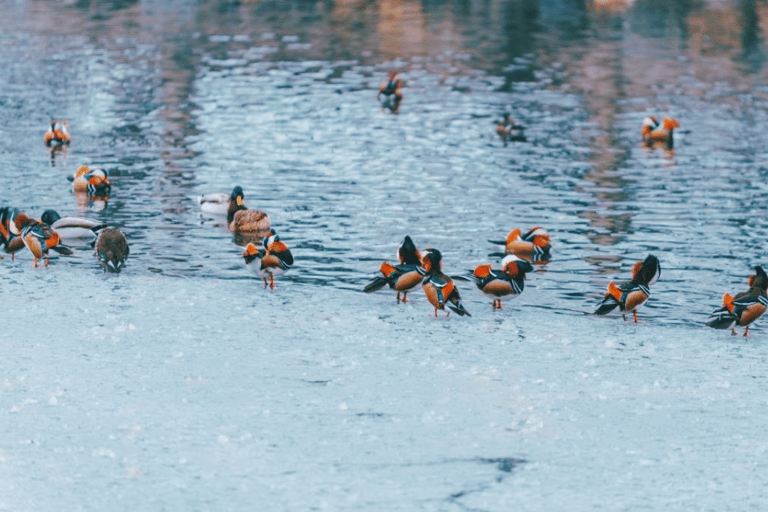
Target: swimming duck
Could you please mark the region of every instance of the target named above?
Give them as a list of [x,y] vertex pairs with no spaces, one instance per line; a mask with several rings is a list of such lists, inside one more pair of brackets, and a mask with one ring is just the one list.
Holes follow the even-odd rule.
[[532,271],[533,267],[528,261],[521,259],[514,255],[508,255],[501,261],[501,270],[493,270],[491,264],[483,264],[476,267],[473,273],[478,288],[484,293],[493,297],[493,310],[502,309],[502,298],[515,298],[523,292],[526,273]]
[[650,287],[659,278],[661,271],[659,260],[653,255],[649,255],[644,261],[634,263],[631,281],[617,286],[614,281],[610,281],[607,292],[595,311],[595,315],[605,315],[612,311],[618,306],[622,312],[622,316],[626,320],[624,312],[632,311],[634,323],[637,323],[637,309],[646,303],[650,295]]
[[446,305],[457,314],[471,316],[461,303],[459,292],[453,280],[442,272],[442,254],[436,249],[428,248],[422,262],[422,267],[427,275],[422,282],[422,287],[429,302],[434,306],[435,316],[438,310],[444,310]]
[[679,123],[676,119],[667,117],[662,120],[660,125],[654,116],[649,116],[644,119],[641,131],[644,142],[649,145],[657,142],[666,144],[669,148],[673,146],[673,130],[680,127]]
[[245,206],[243,190],[240,186],[236,186],[231,193],[228,208],[227,217],[227,221],[230,231],[235,232],[267,232],[270,228],[270,221],[268,216],[264,211],[249,209]]
[[503,113],[503,121],[497,124],[496,131],[500,138],[506,143],[507,141],[520,142],[524,142],[527,140],[524,133],[525,127],[517,123],[511,119],[509,113]]
[[200,205],[201,211],[208,213],[226,215],[228,214],[230,206],[230,200],[231,194],[221,193],[214,193],[203,195],[198,197],[198,201]]
[[71,137],[68,130],[68,123],[66,120],[62,121],[52,120],[47,131],[44,133],[44,141],[47,147],[53,147],[69,145],[71,141]]
[[363,291],[368,293],[377,291],[388,284],[390,288],[397,291],[397,303],[401,303],[401,292],[403,304],[407,302],[407,293],[419,285],[427,274],[421,266],[421,255],[410,237],[406,236],[397,248],[396,255],[400,265],[393,265],[385,261],[381,263],[379,270],[383,276],[378,276],[365,286]]
[[377,94],[377,99],[381,105],[382,113],[385,109],[389,109],[392,113],[397,114],[399,111],[399,107],[404,97],[402,90],[404,83],[403,81],[397,78],[397,72],[389,72],[389,81],[382,81]]
[[41,221],[50,226],[57,232],[62,239],[82,239],[86,241],[91,241],[95,239],[99,231],[108,225],[94,220],[72,217],[66,217],[62,218],[57,211],[49,209],[45,211],[41,217]]
[[116,228],[104,228],[99,232],[95,242],[95,254],[105,271],[116,273],[121,271],[129,254],[129,247],[126,239],[120,229]]
[[551,247],[550,235],[542,228],[538,226],[534,226],[527,232],[524,235],[519,228],[512,229],[507,235],[504,241],[489,241],[493,244],[505,245],[506,253],[533,259],[541,259],[546,258],[550,255]]
[[274,277],[281,275],[291,268],[294,262],[293,256],[287,245],[281,241],[279,237],[274,230],[270,230],[269,236],[264,239],[264,243],[265,253],[261,261],[261,269],[269,275],[269,281],[270,289],[275,289]]
[[736,336],[735,326],[745,326],[744,337],[748,336],[749,325],[763,314],[768,306],[768,298],[765,293],[768,288],[768,276],[761,267],[757,266],[754,274],[748,278],[749,289],[733,296],[726,292],[723,297],[723,307],[713,312],[706,321],[706,325],[718,329],[731,329],[732,334]]
[[111,185],[106,170],[101,168],[91,169],[88,165],[83,165],[78,168],[72,180],[73,184],[73,191],[76,193],[85,193],[89,195],[100,196],[109,196],[111,189]]

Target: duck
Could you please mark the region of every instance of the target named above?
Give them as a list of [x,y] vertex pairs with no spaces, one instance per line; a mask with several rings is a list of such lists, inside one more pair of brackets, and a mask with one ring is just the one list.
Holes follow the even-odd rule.
[[[45,258],[45,266],[49,266],[48,256],[50,248],[62,254],[67,255],[72,255],[72,250],[62,244],[58,233],[49,226],[40,221],[34,219],[23,213],[19,213],[15,221],[17,227],[20,231],[19,238],[22,242],[32,254],[34,259],[33,267],[37,267],[39,259]],[[10,248],[15,252],[17,248]]]
[[375,278],[364,287],[363,292],[368,293],[377,291],[387,285],[397,292],[397,303],[408,303],[407,293],[420,285],[426,274],[421,265],[422,256],[410,237],[406,235],[396,251],[396,256],[399,264],[395,265],[385,261],[380,264],[379,271],[382,275]]
[[380,103],[382,112],[388,109],[395,114],[399,113],[399,108],[404,96],[402,92],[402,89],[404,82],[398,78],[396,72],[390,72],[388,81],[382,81],[377,93],[377,99]]
[[100,168],[92,169],[87,165],[83,165],[78,168],[72,180],[73,184],[73,191],[76,193],[83,193],[94,196],[108,196],[111,191],[111,185],[109,180],[107,170]]
[[664,118],[660,124],[659,124],[654,116],[649,116],[644,119],[641,131],[644,142],[649,145],[656,143],[663,143],[670,147],[673,145],[673,130],[681,126],[677,119],[669,117]]
[[231,194],[221,193],[212,193],[199,196],[198,201],[200,205],[201,211],[208,213],[222,215],[227,215],[230,208],[230,200]]
[[476,267],[473,274],[478,289],[493,298],[492,306],[494,310],[502,308],[502,298],[515,298],[523,292],[526,273],[533,270],[531,263],[514,255],[509,255],[501,260],[501,270],[493,270],[491,264],[481,264]]
[[264,281],[264,287],[266,288],[268,284],[268,279],[270,275],[262,265],[263,258],[266,254],[266,250],[262,248],[258,248],[253,242],[247,244],[242,255],[245,261],[246,267]]
[[[428,248],[425,255],[422,260],[422,266],[426,275],[422,282],[422,288],[428,301],[433,305],[435,316],[438,316],[438,310],[445,310],[446,305],[460,316],[471,316],[469,312],[462,305],[459,292],[453,280],[442,272],[442,255],[438,249]],[[450,312],[445,315],[449,316]]]
[[650,286],[656,282],[660,276],[661,269],[658,257],[649,254],[643,262],[639,261],[634,264],[631,276],[631,281],[617,286],[612,279],[609,283],[608,289],[594,313],[596,315],[605,315],[611,312],[618,306],[622,312],[622,317],[626,320],[625,312],[632,311],[634,323],[638,324],[637,309],[646,303],[650,295]]
[[768,307],[768,297],[765,293],[768,289],[768,277],[761,266],[756,266],[754,274],[748,278],[749,289],[734,296],[726,292],[723,297],[723,307],[713,312],[705,322],[707,326],[719,329],[730,329],[733,335],[737,334],[734,326],[745,326],[743,336],[748,337],[749,325],[761,316]]
[[239,233],[244,232],[268,232],[270,229],[270,220],[267,214],[260,210],[248,209],[244,203],[244,195],[243,190],[240,186],[236,186],[233,190],[230,196],[227,215],[227,223],[231,232]]
[[122,231],[118,228],[103,228],[98,234],[94,246],[94,253],[106,272],[119,273],[124,266],[130,252],[128,243]]
[[41,222],[45,223],[55,230],[62,239],[80,239],[89,242],[95,240],[99,231],[107,227],[105,223],[87,219],[72,217],[64,217],[63,219],[57,211],[50,209],[44,211],[41,217]]
[[[21,213],[19,209],[14,207],[2,207],[0,210],[0,244],[4,247],[7,253],[12,240],[19,236],[20,232],[15,221],[18,215]],[[23,242],[21,246],[23,248]]]
[[267,236],[264,240],[264,245],[265,253],[261,261],[261,269],[268,274],[270,290],[275,288],[274,278],[281,275],[291,268],[294,262],[293,256],[289,248],[280,238],[272,228]]
[[50,123],[48,130],[44,133],[44,141],[47,147],[56,147],[69,145],[71,141],[71,137],[68,130],[68,120],[59,121],[54,119]]
[[500,245],[504,245],[507,254],[513,254],[529,259],[547,259],[551,254],[551,239],[549,234],[541,226],[534,226],[524,234],[519,228],[512,229],[507,235],[504,241],[497,241],[489,240],[489,242]]
[[525,126],[519,124],[515,121],[511,119],[509,113],[504,113],[502,122],[497,123],[496,129],[497,133],[503,142],[511,141],[516,142],[524,142],[527,140],[524,133]]

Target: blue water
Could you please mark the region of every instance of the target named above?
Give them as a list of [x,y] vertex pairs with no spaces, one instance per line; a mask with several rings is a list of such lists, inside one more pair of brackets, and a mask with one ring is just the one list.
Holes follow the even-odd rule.
[[[560,510],[761,510],[765,508],[766,334],[763,318],[753,324],[748,339],[702,325],[725,292],[742,292],[755,265],[766,265],[766,79],[759,4],[638,3],[585,7],[554,2],[385,2],[353,4],[309,2],[7,2],[0,26],[3,70],[0,103],[2,205],[16,206],[37,217],[46,209],[101,220],[124,230],[132,252],[121,275],[104,274],[87,243],[73,243],[73,256],[52,255],[49,266],[34,268],[28,251],[0,261],[5,323],[0,339],[0,510]],[[367,295],[361,291],[407,233],[420,248],[440,248],[446,273],[461,277],[481,262],[499,264],[497,241],[514,227],[544,226],[553,237],[553,259],[530,274],[523,295],[496,311],[471,281],[456,281],[471,317],[437,317],[418,289],[399,305],[390,289]],[[228,191],[242,185],[248,206],[265,210],[297,261],[271,291],[249,272],[223,218],[201,214],[197,196]],[[633,263],[651,253],[659,257],[663,271],[638,322],[590,315],[611,279],[627,280]],[[76,198],[67,179],[82,164],[105,167],[113,180],[108,202]],[[640,124],[648,114],[680,119],[673,152],[640,145]],[[400,115],[379,112],[375,91],[392,68],[406,81]],[[68,118],[73,141],[66,154],[49,155],[41,140],[50,118]],[[494,130],[504,111],[526,126],[527,142],[502,143]]]

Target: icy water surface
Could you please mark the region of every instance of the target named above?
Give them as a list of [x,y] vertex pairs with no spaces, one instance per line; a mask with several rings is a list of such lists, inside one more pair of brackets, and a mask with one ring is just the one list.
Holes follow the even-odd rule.
[[[87,244],[74,244],[74,256],[53,256],[48,267],[33,268],[29,252],[0,261],[5,324],[0,342],[0,510],[563,510],[765,510],[768,331],[760,318],[745,339],[702,326],[725,292],[742,292],[755,265],[767,265],[766,84],[763,4],[751,2],[560,3],[555,1],[439,2],[59,2],[23,0],[3,3],[0,112],[0,206],[16,206],[37,217],[46,209],[104,221],[123,229],[132,252],[122,275],[105,275]],[[362,289],[407,233],[421,247],[440,248],[448,274],[463,275],[480,263],[500,264],[496,244],[511,228],[543,225],[553,237],[553,259],[530,274],[523,295],[497,312],[470,281],[457,281],[470,317],[436,317],[420,290],[403,306],[388,289],[367,296]],[[200,215],[197,196],[231,189],[242,185],[249,206],[265,210],[297,261],[270,292],[244,267],[242,251],[220,217]],[[663,271],[637,324],[590,315],[610,279],[627,280],[633,263],[651,253],[659,257]],[[82,163],[108,168],[114,185],[108,202],[74,197],[67,180]],[[679,118],[673,151],[641,146],[639,127],[648,114]],[[375,91],[390,69],[407,81],[400,115],[379,112]],[[67,118],[74,138],[67,154],[48,154],[41,137],[50,118]],[[506,111],[526,127],[527,142],[499,141],[494,126]]]

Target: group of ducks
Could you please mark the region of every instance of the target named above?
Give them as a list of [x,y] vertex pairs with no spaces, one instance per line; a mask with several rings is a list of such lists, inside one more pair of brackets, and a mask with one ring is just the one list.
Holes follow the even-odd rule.
[[[266,213],[260,210],[247,208],[244,202],[244,193],[242,187],[236,185],[229,195],[222,193],[204,195],[199,197],[200,206],[202,211],[209,214],[226,215],[227,225],[230,231],[242,239],[249,240],[242,255],[247,268],[264,281],[264,285],[274,289],[275,285],[274,278],[284,273],[292,267],[294,260],[289,247],[285,244],[271,227],[270,219]],[[257,242],[263,240],[263,247],[258,247]]]
[[[120,272],[130,252],[127,241],[121,230],[93,220],[71,217],[62,217],[54,210],[46,210],[38,220],[14,207],[1,207],[0,212],[0,247],[13,258],[18,251],[26,247],[33,256],[35,268],[43,258],[47,267],[49,251],[53,250],[64,255],[71,255],[74,251],[64,242],[76,243],[81,240],[94,246],[94,253],[106,272]],[[111,188],[106,171],[102,169],[91,169],[85,165],[79,167],[72,179],[74,192],[86,194],[90,196],[108,196]],[[51,154],[70,145],[71,139],[67,121],[52,120],[43,137],[44,144],[51,150]]]
[[[416,247],[410,236],[406,236],[396,250],[397,265],[383,261],[379,269],[380,275],[371,280],[362,290],[367,293],[374,292],[388,286],[397,292],[397,303],[406,303],[408,293],[420,286],[434,310],[435,317],[447,308],[462,316],[471,316],[461,302],[460,294],[454,280],[442,271],[442,255],[438,249],[428,248],[423,255]],[[522,294],[527,273],[533,270],[532,263],[551,259],[550,235],[539,226],[530,229],[524,235],[519,228],[512,229],[503,242],[489,241],[505,245],[506,256],[502,259],[500,269],[493,269],[491,264],[479,264],[470,275],[480,291],[491,297],[493,310],[502,309],[502,299],[514,299]],[[618,284],[611,280],[603,297],[593,314],[605,316],[618,308],[626,321],[626,313],[632,312],[634,324],[638,322],[637,310],[647,302],[650,296],[650,287],[660,278],[661,268],[658,258],[652,254],[633,265],[630,281]],[[768,276],[759,265],[748,279],[749,289],[734,296],[726,292],[723,298],[723,307],[711,313],[705,325],[718,329],[729,329],[736,335],[735,326],[745,326],[744,336],[748,335],[749,325],[763,314],[768,306]]]

